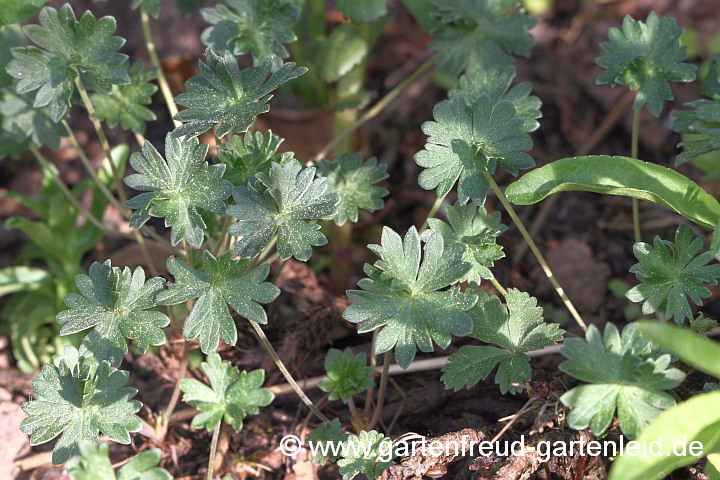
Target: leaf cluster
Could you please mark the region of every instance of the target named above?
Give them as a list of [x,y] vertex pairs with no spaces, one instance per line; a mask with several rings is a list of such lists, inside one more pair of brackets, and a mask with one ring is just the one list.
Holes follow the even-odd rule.
[[631,267],[630,272],[635,273],[640,283],[626,293],[626,297],[634,302],[643,303],[642,312],[648,315],[660,311],[664,320],[674,319],[678,325],[682,325],[687,317],[692,320],[693,316],[688,297],[697,305],[703,305],[703,299],[710,297],[711,292],[704,284],[717,285],[717,280],[720,276],[720,264],[707,265],[713,260],[710,252],[698,253],[703,249],[704,237],[693,238],[692,229],[686,224],[680,224],[675,233],[675,243],[655,237],[652,245],[642,242],[636,243],[632,251],[639,262]]
[[340,399],[346,404],[353,394],[360,393],[374,386],[372,378],[372,368],[367,365],[367,355],[363,352],[354,355],[351,350],[330,349],[326,356],[324,364],[327,377],[320,381],[319,388],[329,394],[329,401]]
[[620,428],[627,437],[634,437],[659,413],[675,405],[675,398],[666,391],[676,387],[685,379],[685,373],[670,366],[671,356],[666,354],[655,358],[647,358],[642,354],[648,343],[636,341],[637,330],[625,328],[622,337],[613,323],[606,323],[604,337],[594,325],[589,326],[584,340],[577,338],[566,338],[560,353],[567,359],[558,366],[564,373],[587,383],[571,389],[561,397],[562,403],[572,409],[568,418],[569,427],[580,430],[590,427],[595,435],[602,435],[610,425],[616,410],[619,420]]
[[128,352],[127,339],[135,340],[137,351],[144,353],[150,347],[165,344],[165,335],[163,329],[171,320],[163,313],[152,309],[156,306],[155,295],[162,290],[165,282],[161,277],[154,277],[145,282],[145,273],[142,267],[136,267],[133,273],[129,268],[112,267],[111,261],[107,260],[103,263],[95,262],[90,266],[89,275],[82,274],[75,276],[75,283],[81,295],[70,293],[65,297],[65,303],[71,309],[60,312],[57,316],[57,321],[62,327],[60,335],[68,335],[92,328],[82,341],[81,352],[88,351],[98,360],[107,360],[112,366],[117,366],[121,363],[123,355]]
[[634,102],[634,108],[639,109],[647,104],[648,110],[655,116],[659,116],[665,100],[673,100],[673,95],[668,82],[689,82],[695,79],[696,66],[684,62],[687,58],[687,48],[682,46],[680,38],[683,29],[677,27],[675,19],[669,17],[659,18],[655,12],[651,12],[644,23],[629,16],[624,17],[622,28],[612,27],[608,30],[609,41],[600,44],[607,55],[596,58],[596,63],[606,69],[597,78],[597,85],[608,84],[612,87],[622,84],[637,92]]
[[375,430],[370,431],[362,431],[357,435],[350,435],[345,442],[342,452],[342,458],[337,461],[338,466],[340,467],[339,472],[342,476],[343,480],[351,480],[360,474],[364,474],[369,480],[373,480],[382,474],[393,462],[385,460],[391,448],[391,440]]
[[367,246],[380,258],[374,265],[366,264],[364,270],[368,278],[361,279],[358,283],[359,290],[350,290],[346,293],[353,303],[343,312],[343,317],[350,322],[360,324],[357,332],[362,333],[378,330],[375,353],[380,354],[395,348],[396,361],[403,368],[407,368],[415,357],[416,347],[425,352],[433,352],[433,341],[444,349],[450,344],[451,335],[466,336],[472,332],[472,320],[468,312],[476,303],[478,296],[469,291],[462,292],[455,286],[447,290],[443,289],[454,284],[467,275],[472,266],[463,260],[465,250],[462,245],[456,244],[445,245],[443,238],[439,233],[432,233],[422,246],[420,235],[414,227],[410,228],[403,238],[387,226],[383,228],[381,244]]
[[220,144],[217,148],[218,154],[214,158],[214,162],[224,164],[226,168],[224,178],[229,181],[235,186],[246,186],[251,177],[259,173],[268,174],[272,163],[285,164],[294,157],[292,152],[278,153],[278,149],[284,140],[270,132],[272,131],[250,133],[240,136],[235,136],[228,142]]
[[543,319],[543,309],[537,306],[537,300],[524,292],[512,288],[507,291],[506,299],[507,305],[503,305],[499,299],[479,290],[477,304],[468,312],[473,320],[472,337],[497,346],[462,346],[460,350],[449,357],[449,363],[443,367],[442,379],[447,388],[458,390],[464,387],[471,387],[488,376],[493,369],[498,366],[495,381],[503,394],[508,392],[515,394],[523,390],[522,384],[531,379],[530,359],[526,352],[543,348],[562,340],[564,332],[557,324],[545,323]]
[[280,294],[280,290],[272,283],[264,282],[269,272],[269,264],[263,264],[249,271],[250,259],[244,258],[233,260],[232,253],[228,251],[217,259],[207,250],[202,255],[202,264],[199,270],[192,267],[184,261],[171,256],[167,262],[167,269],[173,275],[175,282],[156,295],[156,301],[161,305],[174,305],[196,299],[191,312],[185,322],[183,330],[186,340],[198,338],[203,353],[215,352],[221,338],[227,345],[234,345],[237,340],[237,327],[228,309],[228,305],[244,318],[262,324],[267,323],[267,314],[260,304],[271,303]]
[[283,44],[293,42],[298,39],[292,27],[299,17],[301,8],[286,0],[226,0],[228,1],[201,10],[201,14],[206,21],[211,24],[201,35],[202,42],[218,53],[228,51],[235,55],[252,54],[255,66],[261,65],[268,59],[272,59],[272,69],[277,70],[282,64],[282,60],[288,57],[289,53]]
[[312,247],[327,245],[327,239],[320,231],[320,225],[308,221],[332,219],[337,213],[337,209],[341,199],[339,195],[328,191],[328,182],[326,178],[315,178],[316,168],[304,166],[293,159],[284,164],[272,163],[268,174],[258,173],[252,178],[247,187],[235,187],[232,193],[235,204],[227,208],[227,214],[238,219],[228,229],[229,234],[238,237],[233,250],[234,254],[244,257],[256,257],[270,243],[272,238],[277,235],[277,250],[282,260],[292,257],[300,261],[307,261],[312,254]]
[[91,357],[81,355],[74,347],[67,346],[63,354],[55,357],[52,364],[46,364],[33,382],[34,399],[23,404],[23,410],[30,416],[21,421],[20,430],[31,437],[31,446],[40,445],[60,436],[53,449],[52,460],[54,464],[62,464],[70,457],[80,453],[80,446],[83,441],[90,441],[96,446],[100,444],[100,434],[107,436],[113,441],[123,444],[130,444],[130,433],[139,431],[142,427],[141,419],[134,415],[143,406],[139,401],[131,399],[138,393],[136,389],[127,386],[129,373],[112,367],[107,361],[98,362]]
[[184,394],[182,399],[200,411],[193,419],[191,424],[192,428],[204,428],[211,431],[222,421],[232,426],[235,431],[240,431],[243,426],[243,421],[246,416],[258,413],[260,408],[267,406],[273,401],[274,395],[269,389],[261,388],[264,382],[265,372],[261,369],[250,372],[240,372],[228,362],[222,360],[218,352],[211,352],[201,367],[210,382],[210,387],[195,379],[185,378],[180,381],[180,389]]
[[133,457],[115,473],[109,458],[108,446],[104,444],[98,446],[90,442],[81,442],[80,447],[80,454],[71,458],[66,465],[71,480],[173,480],[172,475],[166,470],[158,466],[162,458],[162,450],[158,449],[145,450]]
[[483,70],[494,67],[502,68],[513,65],[512,54],[529,57],[534,41],[528,31],[536,24],[535,18],[526,13],[518,0],[458,0],[451,2],[440,0],[430,0],[436,9],[433,15],[437,22],[432,32],[436,37],[429,45],[430,49],[437,53],[437,68],[452,76],[457,76],[464,72]]

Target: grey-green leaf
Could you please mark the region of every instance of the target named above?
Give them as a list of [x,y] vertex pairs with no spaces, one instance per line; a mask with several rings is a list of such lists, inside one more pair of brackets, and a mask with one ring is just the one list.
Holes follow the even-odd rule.
[[110,94],[95,92],[90,96],[97,115],[100,120],[106,122],[112,129],[119,124],[125,130],[129,130],[135,133],[144,134],[146,129],[146,122],[156,120],[155,114],[145,106],[152,103],[152,95],[156,92],[158,87],[151,82],[156,78],[156,67],[145,67],[142,61],[138,61],[129,68],[130,83],[122,86],[114,86]]
[[489,95],[483,94],[469,105],[463,95],[457,94],[449,100],[438,103],[433,110],[434,121],[425,122],[422,127],[424,133],[429,137],[424,149],[415,155],[416,164],[426,169],[418,176],[418,185],[427,190],[435,189],[438,197],[446,196],[456,183],[459,203],[465,204],[471,199],[479,205],[483,205],[490,186],[484,176],[485,169],[492,175],[498,165],[513,175],[517,175],[519,170],[534,167],[534,161],[525,151],[532,147],[532,141],[524,130],[524,120],[515,116],[515,107],[511,101],[493,102]]
[[297,37],[292,28],[302,9],[287,0],[227,0],[212,7],[202,9],[200,13],[207,22],[213,24],[202,33],[201,40],[214,51],[218,53],[228,51],[235,55],[252,54],[254,65],[258,66],[271,58],[274,71],[282,65],[282,60],[290,56],[284,44],[296,41]]
[[252,179],[248,187],[237,187],[233,189],[233,197],[235,204],[227,208],[227,214],[239,219],[227,229],[231,235],[239,237],[233,249],[234,254],[245,257],[256,257],[269,243],[273,237],[277,234],[277,249],[281,259],[285,260],[292,257],[300,261],[307,261],[312,254],[312,246],[324,246],[328,241],[320,231],[320,225],[307,221],[332,219],[337,213],[337,207],[340,201],[340,195],[328,191],[327,178],[315,178],[315,168],[302,166],[298,161],[293,159],[284,164],[273,163],[267,175],[259,173]]
[[167,263],[168,271],[175,277],[175,282],[156,295],[157,302],[162,305],[173,305],[197,298],[192,310],[185,323],[183,331],[186,339],[199,338],[201,348],[204,353],[215,351],[221,338],[229,345],[235,345],[237,338],[237,327],[228,309],[228,305],[244,318],[262,324],[267,323],[267,315],[261,304],[271,303],[281,292],[273,283],[264,282],[269,272],[269,264],[264,264],[248,271],[250,260],[246,258],[233,261],[231,252],[227,252],[217,259],[207,250],[203,252],[201,270],[194,269],[183,261],[171,256]]
[[98,363],[91,357],[82,357],[74,347],[67,346],[63,355],[55,356],[52,364],[46,364],[33,382],[35,399],[23,404],[23,410],[30,416],[21,421],[20,430],[31,436],[31,446],[40,445],[60,436],[53,449],[52,462],[56,464],[64,463],[70,457],[80,453],[80,444],[85,440],[99,446],[101,433],[117,443],[130,444],[130,434],[141,430],[143,422],[134,414],[142,408],[141,402],[132,399],[137,393],[136,389],[127,386],[129,376],[128,372],[113,368],[105,361]]
[[71,6],[66,3],[59,11],[51,7],[44,7],[38,17],[40,25],[28,25],[24,27],[25,35],[38,46],[12,49],[14,59],[7,65],[7,72],[18,80],[16,91],[21,94],[37,90],[34,101],[34,107],[48,106],[52,120],[58,122],[66,115],[74,87],[73,83],[77,75],[87,87],[109,93],[114,85],[129,84],[130,79],[126,70],[127,56],[117,52],[126,42],[123,38],[115,36],[116,22],[113,17],[103,17],[97,20],[89,10],[78,21]]
[[670,367],[671,355],[663,355],[655,359],[644,359],[632,348],[635,344],[627,341],[612,323],[606,323],[604,337],[594,325],[590,325],[586,333],[586,340],[567,337],[560,352],[567,360],[559,365],[560,370],[581,381],[590,382],[571,389],[560,398],[563,404],[572,408],[567,422],[572,429],[584,429],[590,427],[595,435],[602,435],[610,425],[616,409],[622,432],[629,437],[634,437],[659,413],[675,405],[675,398],[665,391],[676,387],[685,379],[685,374],[680,370]]
[[123,355],[128,352],[127,339],[136,340],[138,351],[145,352],[150,347],[165,344],[165,335],[163,330],[169,323],[169,319],[164,313],[152,309],[156,306],[154,295],[163,289],[164,281],[161,277],[154,277],[145,282],[145,271],[139,266],[133,272],[128,268],[112,267],[110,259],[103,263],[95,262],[90,266],[89,275],[80,274],[75,277],[75,283],[81,295],[71,293],[65,296],[65,304],[71,309],[60,312],[57,316],[57,321],[61,326],[60,335],[69,335],[89,329],[92,329],[84,339],[81,348],[91,352],[97,359],[109,361],[111,365],[117,366],[121,363]]
[[372,157],[364,163],[362,153],[343,153],[334,161],[321,160],[317,167],[319,176],[327,178],[330,191],[339,194],[341,199],[338,205],[338,212],[334,219],[336,225],[343,225],[346,221],[357,222],[359,209],[364,209],[371,212],[382,209],[384,205],[383,198],[390,193],[387,189],[374,185],[390,176],[386,172],[386,165],[378,164],[376,158]]
[[222,164],[209,166],[205,159],[208,149],[208,144],[200,144],[196,137],[175,138],[171,133],[166,136],[165,149],[166,161],[149,141],[144,142],[142,153],[137,152],[132,155],[130,163],[138,173],[127,176],[124,180],[129,187],[144,192],[128,200],[125,205],[135,210],[129,222],[134,228],[139,229],[152,217],[165,218],[165,227],[171,227],[171,244],[176,245],[183,239],[196,248],[200,248],[203,242],[206,225],[198,210],[202,209],[216,213],[223,213],[226,207],[225,200],[230,196],[232,184],[222,178],[226,167]]
[[268,174],[272,163],[284,164],[294,157],[292,152],[280,153],[278,149],[284,140],[270,132],[258,132],[235,136],[228,142],[223,143],[217,146],[218,154],[213,160],[217,163],[223,163],[226,167],[224,178],[231,182],[235,186],[246,186],[250,178],[258,173]]
[[687,318],[692,320],[693,316],[688,297],[697,305],[703,305],[703,299],[711,297],[711,292],[704,284],[717,285],[717,280],[720,276],[720,264],[707,265],[713,260],[709,251],[698,255],[704,246],[703,236],[694,238],[690,227],[683,223],[677,229],[675,235],[675,243],[663,240],[658,235],[654,239],[652,245],[642,242],[634,243],[633,252],[639,262],[630,268],[630,273],[635,273],[640,283],[626,293],[626,297],[634,302],[643,302],[642,310],[647,316],[661,310],[664,320],[672,318],[681,326]]
[[205,54],[205,61],[198,61],[200,75],[191,78],[185,83],[186,91],[175,98],[177,103],[188,108],[176,114],[175,119],[186,123],[172,132],[173,137],[196,136],[214,127],[216,136],[220,139],[232,131],[242,133],[246,131],[258,115],[270,111],[267,103],[272,97],[271,92],[285,83],[302,75],[308,70],[304,67],[295,68],[295,63],[289,62],[272,71],[273,57],[269,58],[257,67],[240,70],[236,59],[230,52],[220,56],[208,48]]
[[357,285],[362,290],[351,290],[346,293],[353,303],[344,311],[343,317],[353,323],[359,323],[359,334],[379,329],[376,344],[376,353],[383,353],[394,348],[397,364],[406,369],[414,359],[417,347],[424,352],[433,352],[433,341],[444,349],[450,344],[451,335],[462,336],[470,334],[472,330],[472,320],[467,311],[477,302],[477,296],[469,291],[461,292],[455,287],[448,290],[440,290],[456,283],[467,274],[471,266],[462,260],[465,251],[460,244],[444,245],[442,235],[432,234],[421,250],[421,237],[413,226],[403,238],[391,229],[384,227],[380,244],[368,246],[381,258],[373,265],[366,264],[365,271],[369,278],[360,280]]
[[193,419],[191,424],[192,428],[204,428],[211,431],[222,421],[232,426],[235,431],[240,431],[243,426],[243,421],[246,416],[258,413],[260,408],[267,406],[273,401],[274,395],[269,389],[261,388],[264,382],[265,374],[264,370],[256,370],[249,373],[245,371],[240,372],[228,362],[222,360],[218,352],[211,352],[201,366],[209,380],[211,388],[195,379],[184,378],[180,382],[180,389],[184,392],[183,401],[193,406],[200,411]]

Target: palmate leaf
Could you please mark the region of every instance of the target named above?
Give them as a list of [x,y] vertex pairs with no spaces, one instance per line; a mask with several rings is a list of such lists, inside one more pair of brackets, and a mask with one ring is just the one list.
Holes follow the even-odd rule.
[[693,316],[688,297],[697,305],[703,305],[703,299],[711,297],[711,292],[704,284],[717,285],[720,274],[720,264],[707,265],[712,261],[712,255],[708,252],[697,255],[702,250],[704,242],[703,237],[693,238],[692,229],[686,224],[681,224],[677,229],[675,235],[675,243],[663,240],[658,235],[654,239],[652,245],[642,242],[636,243],[633,248],[633,252],[639,263],[632,266],[630,272],[635,273],[640,283],[626,293],[626,297],[634,302],[643,302],[642,312],[647,315],[660,311],[664,320],[673,318],[678,325],[682,325],[687,317],[692,320]]
[[0,114],[2,129],[8,136],[13,138],[15,142],[22,142],[30,138],[35,146],[47,145],[50,149],[57,149],[60,145],[61,137],[67,137],[68,133],[62,125],[54,122],[50,116],[47,107],[34,108],[32,94],[17,94],[12,88],[2,89],[0,96]]
[[[339,419],[335,418],[331,421],[322,423],[317,427],[308,435],[307,440],[308,444],[315,448],[311,459],[312,463],[321,465],[329,461],[336,462],[340,457],[341,448],[344,448],[344,444],[350,435],[344,432]],[[334,445],[336,450],[331,449]]]
[[127,267],[123,269],[111,266],[111,262],[108,260],[103,263],[95,262],[90,266],[89,275],[80,274],[75,277],[75,283],[81,295],[71,293],[65,296],[65,304],[71,309],[60,312],[57,316],[57,321],[61,326],[60,335],[69,335],[89,329],[92,329],[84,339],[80,350],[88,350],[99,360],[106,360],[116,367],[121,363],[123,355],[128,352],[127,339],[136,340],[137,349],[144,353],[151,345],[155,346],[165,344],[165,335],[163,330],[169,323],[169,319],[163,312],[151,310],[156,304],[154,298],[155,294],[163,290],[164,280],[158,276],[145,281],[145,273],[141,266],[132,271]]
[[70,457],[78,454],[81,442],[87,440],[98,446],[100,433],[113,441],[123,444],[130,444],[130,433],[141,431],[142,421],[134,415],[142,406],[141,402],[132,399],[137,393],[136,389],[127,386],[128,372],[112,368],[106,360],[99,363],[91,357],[81,357],[75,347],[67,346],[63,355],[55,356],[52,364],[46,364],[33,382],[35,400],[23,403],[23,409],[30,416],[21,422],[20,430],[31,436],[31,445],[41,445],[61,435],[53,450],[52,460],[54,464],[62,464]]
[[202,362],[201,367],[210,381],[211,388],[198,380],[186,378],[180,381],[180,389],[184,393],[183,401],[191,405],[201,412],[192,418],[191,427],[212,430],[223,420],[236,431],[240,431],[243,426],[243,419],[249,415],[258,414],[260,407],[268,406],[273,400],[275,395],[269,390],[261,387],[264,382],[265,374],[264,370],[260,369],[250,372],[240,372],[228,362],[222,360],[218,352],[211,352],[207,358],[207,362]]
[[373,185],[389,177],[385,165],[377,163],[377,159],[372,157],[363,163],[362,153],[343,153],[334,161],[321,160],[318,165],[318,175],[327,178],[330,190],[340,195],[341,200],[338,206],[338,212],[334,219],[336,225],[342,225],[347,221],[358,222],[358,209],[364,209],[372,212],[383,208],[384,204],[383,198],[390,193],[387,189]]
[[504,100],[512,102],[515,108],[515,115],[523,120],[523,131],[527,133],[537,130],[540,123],[536,120],[542,116],[541,109],[542,102],[539,98],[530,94],[532,90],[532,84],[528,82],[521,83],[509,88],[516,74],[516,69],[513,65],[501,69],[497,68],[479,69],[461,76],[457,86],[448,93],[450,97],[461,94],[471,106],[484,94],[488,95],[494,105]]
[[347,438],[345,447],[342,451],[342,458],[337,461],[338,466],[340,467],[339,472],[342,476],[343,480],[352,480],[362,473],[370,480],[373,480],[379,476],[393,463],[386,458],[390,455],[391,447],[391,440],[375,430],[370,431],[362,431],[357,435],[351,435]]
[[477,304],[468,312],[473,319],[474,327],[470,336],[499,347],[487,346],[464,346],[456,353],[449,356],[449,363],[443,367],[442,379],[447,388],[458,390],[464,387],[471,387],[488,376],[493,369],[498,366],[495,381],[503,394],[508,392],[515,394],[524,390],[521,384],[531,379],[530,358],[524,352],[540,349],[562,340],[564,332],[558,325],[544,322],[542,308],[537,306],[537,300],[525,293],[511,287],[506,296],[507,306],[502,305],[500,299],[480,291]]
[[372,22],[387,14],[387,9],[386,0],[366,0],[362,1],[350,0],[336,0],[336,5],[346,18],[354,22],[365,23]]
[[329,82],[333,82],[348,74],[351,70],[361,63],[366,57],[368,53],[368,44],[362,30],[358,25],[351,23],[345,23],[335,28],[327,39],[322,44],[319,55],[318,61],[322,77]]
[[172,475],[166,470],[157,466],[162,458],[162,450],[158,449],[145,450],[135,456],[115,473],[110,462],[108,447],[105,443],[98,446],[90,442],[81,442],[80,447],[80,454],[71,458],[66,465],[71,480],[173,480]]
[[684,149],[676,158],[676,166],[709,152],[720,150],[720,100],[700,99],[686,104],[690,109],[675,112],[672,125],[673,130],[684,135],[682,141],[677,145]]
[[365,272],[370,278],[359,280],[358,285],[362,290],[350,290],[346,293],[353,303],[344,311],[343,317],[353,323],[360,323],[358,333],[366,333],[380,328],[376,342],[376,353],[380,354],[395,348],[396,361],[403,368],[407,368],[415,357],[416,347],[425,352],[433,352],[433,341],[443,349],[449,346],[452,335],[465,336],[472,332],[472,320],[468,312],[477,301],[477,295],[471,292],[460,292],[457,287],[443,291],[439,290],[456,283],[468,273],[472,265],[462,261],[464,250],[460,244],[444,245],[442,236],[436,233],[430,236],[422,249],[423,254],[421,259],[421,237],[415,228],[411,227],[403,238],[388,227],[384,227],[380,245],[368,245],[381,258],[373,265],[365,264]]
[[302,166],[298,161],[293,159],[284,164],[273,163],[268,174],[258,173],[251,181],[248,187],[237,187],[232,190],[235,203],[227,208],[227,214],[239,219],[227,229],[230,234],[239,237],[233,249],[234,254],[243,257],[256,257],[269,243],[273,237],[277,234],[277,250],[282,260],[292,257],[300,261],[306,261],[312,256],[312,247],[327,245],[327,239],[320,231],[320,225],[307,222],[313,220],[330,220],[337,214],[337,207],[340,201],[339,194],[328,192],[327,178],[315,178],[315,168]]
[[185,84],[186,91],[175,98],[177,103],[188,108],[176,114],[175,119],[186,123],[172,132],[173,136],[179,137],[188,135],[195,136],[215,127],[215,135],[220,139],[233,130],[239,133],[246,132],[257,116],[270,110],[267,103],[272,97],[271,92],[285,83],[302,75],[308,70],[304,67],[295,68],[295,63],[289,62],[272,71],[273,59],[268,57],[260,66],[240,70],[236,58],[231,54],[226,52],[223,56],[216,55],[209,47],[205,54],[205,61],[199,60],[198,65],[201,75],[190,78]]
[[144,142],[142,153],[136,152],[131,156],[130,163],[138,173],[127,176],[124,180],[129,187],[144,192],[126,201],[126,206],[135,210],[130,219],[130,223],[133,228],[139,229],[152,217],[165,218],[165,227],[171,227],[171,244],[176,245],[183,239],[196,248],[200,248],[203,242],[206,225],[197,209],[202,209],[216,213],[223,213],[226,207],[225,200],[230,196],[232,184],[222,178],[225,170],[224,164],[209,165],[205,160],[208,149],[208,144],[200,144],[196,137],[176,138],[171,133],[166,136],[165,149],[166,161],[149,141]]
[[128,85],[114,86],[110,94],[95,92],[90,97],[99,119],[106,122],[112,128],[119,124],[125,130],[130,130],[136,133],[144,134],[146,129],[146,122],[156,120],[155,114],[145,106],[152,103],[152,96],[159,88],[151,82],[157,77],[156,67],[145,67],[142,61],[138,61],[130,67],[128,72],[131,81]]
[[482,279],[490,279],[494,278],[490,270],[495,261],[504,257],[503,246],[496,244],[496,238],[509,227],[501,223],[499,211],[488,214],[485,209],[472,203],[463,206],[459,202],[452,206],[448,206],[445,213],[449,223],[434,218],[428,219],[429,229],[423,232],[423,238],[427,240],[434,231],[443,236],[445,244],[459,243],[463,245],[465,249],[463,260],[472,266],[467,275],[459,280],[479,285]]
[[127,56],[117,52],[126,42],[123,38],[115,36],[116,22],[113,17],[96,18],[87,10],[78,21],[70,4],[65,4],[59,11],[51,7],[44,7],[39,14],[40,25],[28,25],[24,27],[25,35],[37,45],[12,49],[14,59],[7,65],[7,72],[18,80],[16,91],[21,94],[38,90],[34,100],[34,107],[48,106],[52,120],[58,122],[64,117],[70,105],[76,75],[91,89],[109,93],[114,85],[128,84],[130,80],[126,70]]
[[519,0],[457,0],[450,2],[443,0],[431,0],[436,7],[435,17],[440,21],[432,33],[437,37],[429,45],[431,50],[437,53],[437,68],[452,76],[457,76],[464,72],[469,72],[493,67],[502,68],[513,65],[512,55],[520,55],[528,58],[534,42],[532,37],[528,32],[535,24],[535,19],[524,11]]
[[490,186],[482,173],[485,169],[492,175],[498,165],[516,177],[520,170],[533,167],[535,163],[525,151],[532,147],[532,140],[524,130],[524,120],[516,116],[514,104],[509,101],[494,102],[489,95],[483,94],[473,100],[473,106],[469,106],[465,97],[457,93],[452,99],[438,103],[433,110],[434,121],[425,122],[422,126],[423,132],[429,137],[424,149],[415,155],[416,164],[426,169],[419,175],[418,184],[426,190],[436,189],[437,197],[444,197],[456,183],[459,203],[465,204],[471,199],[479,205],[483,205]]
[[169,284],[167,289],[155,295],[157,302],[162,305],[173,305],[197,298],[192,310],[184,325],[184,335],[186,339],[199,338],[201,348],[204,353],[212,352],[216,349],[221,338],[229,345],[235,345],[237,338],[237,328],[228,309],[228,304],[244,318],[263,324],[267,323],[267,315],[260,303],[271,303],[281,292],[275,285],[264,281],[269,272],[269,264],[263,264],[248,272],[250,260],[244,257],[235,262],[229,251],[217,259],[207,250],[203,252],[201,270],[196,270],[183,261],[171,256],[167,262],[168,271],[174,276],[175,283]]
[[687,58],[687,47],[682,46],[680,39],[683,30],[677,27],[675,18],[659,18],[655,12],[650,12],[646,22],[635,20],[629,16],[625,16],[622,28],[612,27],[608,30],[609,41],[600,44],[607,54],[596,59],[596,63],[607,70],[601,73],[597,78],[597,85],[609,84],[612,88],[619,84],[628,85],[631,90],[638,90],[633,107],[638,110],[647,104],[648,109],[656,118],[660,113],[665,101],[674,99],[668,82],[689,82],[695,79],[696,66],[684,62]]
[[226,167],[225,178],[235,186],[246,186],[250,178],[257,173],[268,173],[272,163],[284,164],[294,157],[292,152],[281,153],[277,150],[284,140],[268,131],[262,132],[248,133],[242,136],[235,136],[228,142],[223,143],[217,146],[218,154],[213,160],[217,163],[223,163]]
[[355,354],[350,350],[329,349],[324,364],[327,377],[320,381],[319,388],[325,392],[329,393],[329,401],[340,399],[346,404],[353,394],[360,393],[374,386],[374,382],[371,377],[373,369],[367,365],[367,355],[363,352]]
[[683,372],[670,366],[671,356],[666,354],[654,359],[643,359],[634,348],[635,343],[627,340],[633,336],[620,335],[614,324],[606,323],[604,337],[594,325],[590,325],[583,340],[579,338],[566,338],[560,352],[567,360],[559,365],[560,370],[577,379],[589,383],[573,388],[560,398],[565,406],[572,408],[567,421],[571,428],[580,430],[590,427],[595,435],[602,435],[610,425],[616,409],[623,434],[632,438],[659,413],[675,405],[675,398],[665,391],[676,387],[686,378]]
[[201,14],[206,21],[214,26],[206,28],[201,37],[202,42],[216,52],[229,51],[235,55],[252,54],[255,67],[263,64],[267,59],[272,58],[272,69],[277,70],[282,64],[282,60],[288,57],[289,53],[283,44],[296,41],[297,37],[291,26],[297,21],[301,8],[286,0],[228,0],[223,4],[218,4],[212,7],[202,9]]

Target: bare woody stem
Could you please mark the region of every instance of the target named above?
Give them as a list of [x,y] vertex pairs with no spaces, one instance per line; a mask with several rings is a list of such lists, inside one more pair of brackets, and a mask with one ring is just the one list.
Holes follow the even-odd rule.
[[517,227],[532,252],[535,256],[552,285],[575,320],[582,329],[586,330],[587,326],[562,288],[553,273],[537,246],[527,231],[524,225],[505,196],[503,192],[486,169],[484,169],[483,174],[505,209]]
[[[639,126],[640,128],[640,109],[634,109],[633,112],[632,131],[631,144],[631,158],[637,158],[638,154]],[[637,243],[642,241],[641,229],[640,225],[639,202],[638,198],[632,198],[633,227],[635,242]]]
[[173,119],[178,114],[178,109],[174,101],[174,98],[161,65],[154,43],[150,26],[150,21],[148,13],[144,5],[140,10],[143,34],[148,54],[152,63],[156,67],[159,86],[174,125],[176,128],[182,125],[180,122]]
[[278,368],[296,393],[306,405],[315,415],[319,419],[324,422],[330,421],[313,403],[307,396],[291,375],[280,358],[262,329],[258,323],[251,320],[249,321],[255,330],[262,343],[264,348],[271,357]]
[[214,465],[219,435],[222,423],[222,418],[213,431],[213,434],[211,443],[211,447],[208,465],[207,480],[213,480],[214,470]]

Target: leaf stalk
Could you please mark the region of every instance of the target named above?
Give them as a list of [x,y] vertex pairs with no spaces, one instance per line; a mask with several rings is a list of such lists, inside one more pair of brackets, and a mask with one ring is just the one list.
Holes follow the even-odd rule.
[[547,277],[578,325],[583,329],[583,331],[587,330],[587,326],[562,288],[553,273],[534,241],[527,231],[523,223],[514,210],[512,206],[500,188],[486,169],[484,169],[483,174],[505,209],[515,224],[534,255],[540,264]]

